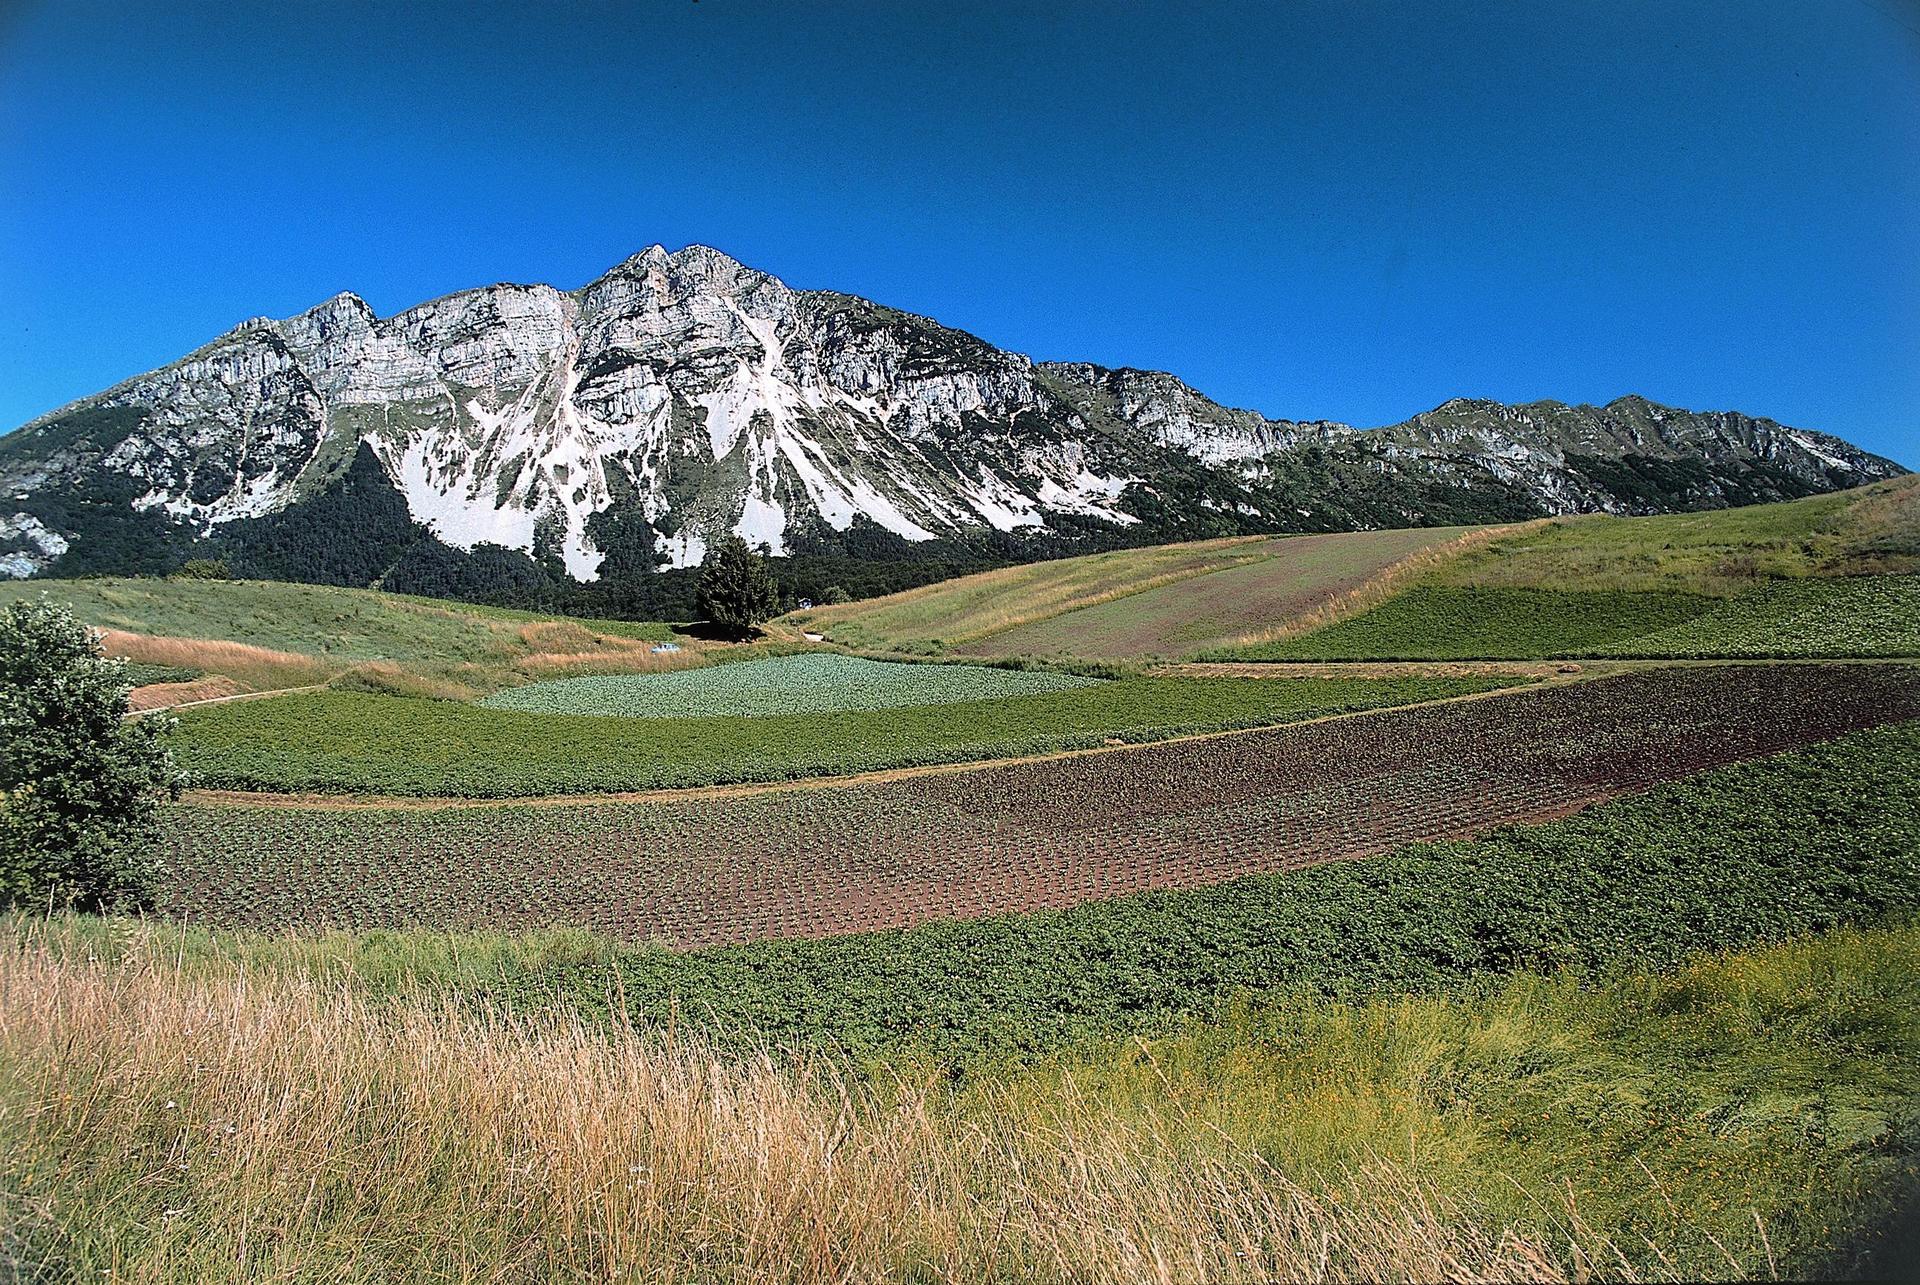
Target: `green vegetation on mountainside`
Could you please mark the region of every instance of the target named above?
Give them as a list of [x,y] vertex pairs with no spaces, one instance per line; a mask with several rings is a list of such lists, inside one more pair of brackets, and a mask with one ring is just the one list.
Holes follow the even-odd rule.
[[982,666],[886,662],[817,652],[656,674],[603,676],[563,679],[503,690],[477,702],[486,708],[546,713],[651,718],[697,718],[861,711],[1011,698],[1088,686],[1101,680],[1045,670],[1015,670]]
[[1920,570],[1920,477],[1909,476],[1853,491],[1743,508],[1628,518],[1597,515],[1558,519],[1545,527],[1510,536],[1434,568],[1422,583],[1435,585],[1573,590],[1686,592],[1722,596],[1742,593],[1759,581],[1810,576],[1842,576]]
[[504,798],[788,779],[1085,748],[1110,740],[1147,741],[1200,731],[1259,726],[1336,713],[1448,697],[1512,685],[1512,679],[1247,680],[1131,677],[1027,696],[952,704],[836,713],[636,720],[493,709],[453,702],[342,692],[315,693],[187,710],[175,741],[180,760],[206,786],[296,791],[329,791]]

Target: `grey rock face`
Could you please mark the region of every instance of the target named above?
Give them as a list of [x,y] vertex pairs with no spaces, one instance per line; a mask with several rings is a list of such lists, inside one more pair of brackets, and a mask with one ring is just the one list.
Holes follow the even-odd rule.
[[[450,295],[384,319],[350,293],[287,320],[252,319],[177,362],[43,417],[0,442],[0,497],[109,472],[136,483],[135,508],[158,509],[205,532],[233,519],[272,513],[325,484],[366,441],[416,517],[450,545],[553,546],[576,579],[593,579],[602,561],[588,522],[615,504],[636,509],[659,531],[672,566],[695,563],[717,534],[732,531],[781,553],[797,530],[845,531],[860,517],[913,542],[992,528],[1009,533],[1087,519],[1117,529],[1138,525],[1171,471],[1199,480],[1205,504],[1272,530],[1291,500],[1278,492],[1250,504],[1251,490],[1301,475],[1289,462],[1311,447],[1426,483],[1473,486],[1491,477],[1533,498],[1543,511],[1632,508],[1589,464],[1629,456],[1705,462],[1700,503],[1714,503],[1714,471],[1764,464],[1812,490],[1863,483],[1900,470],[1837,439],[1731,413],[1696,415],[1629,397],[1600,408],[1455,401],[1389,430],[1284,421],[1217,405],[1168,374],[1032,361],[931,321],[834,292],[800,291],[703,246],[670,253],[655,245],[578,290],[502,284]],[[0,519],[0,574],[29,575],[65,550],[65,535],[23,523]]]

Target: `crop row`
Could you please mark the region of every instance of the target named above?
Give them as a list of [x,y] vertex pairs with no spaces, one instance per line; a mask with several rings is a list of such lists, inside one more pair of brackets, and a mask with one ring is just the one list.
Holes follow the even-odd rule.
[[1562,814],[1591,801],[1884,722],[1920,718],[1920,670],[1902,666],[1767,666],[1649,671],[1498,698],[1073,758],[1009,765],[871,784],[655,803],[387,811],[183,807],[171,813],[173,880],[164,909],[220,925],[493,928],[577,923],[620,938],[689,946],[777,937],[808,937],[1084,902],[1152,889],[1214,884]]
[[486,707],[543,713],[654,718],[752,716],[875,710],[912,706],[939,705],[1026,696],[1087,686],[1099,680],[1043,670],[1022,671],[971,665],[928,665],[878,661],[821,652],[653,674],[579,677],[537,683],[501,691],[478,702]]

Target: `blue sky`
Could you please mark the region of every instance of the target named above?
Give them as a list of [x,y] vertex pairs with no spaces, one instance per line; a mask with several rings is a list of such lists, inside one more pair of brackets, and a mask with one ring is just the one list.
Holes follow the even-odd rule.
[[1599,401],[1632,391],[1691,408],[1735,408],[1836,432],[1920,467],[1920,4],[1913,0],[1555,3],[980,4],[624,0],[615,4],[105,4],[0,3],[0,430],[181,354],[249,315],[287,315],[350,288],[384,314],[460,288],[508,279],[578,286],[645,244],[710,243],[797,286],[842,289],[925,314],[1034,356],[1170,369],[1216,399],[1278,415],[1388,424],[1457,395]]

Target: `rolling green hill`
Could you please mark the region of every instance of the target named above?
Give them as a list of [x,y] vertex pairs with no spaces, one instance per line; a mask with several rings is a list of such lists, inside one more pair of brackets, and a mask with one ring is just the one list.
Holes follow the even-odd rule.
[[1662,658],[1920,656],[1920,545],[1920,480],[1903,478],[1852,492],[1732,510],[1635,518],[1579,517],[1519,530],[1433,566],[1383,602],[1348,618],[1209,653],[1209,658],[1267,661],[1510,659],[1574,656]]

